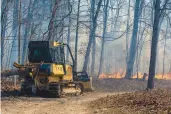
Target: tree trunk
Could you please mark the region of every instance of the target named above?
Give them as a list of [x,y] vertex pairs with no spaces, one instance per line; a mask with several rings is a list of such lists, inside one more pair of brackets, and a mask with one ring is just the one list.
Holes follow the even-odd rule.
[[[138,78],[139,66],[141,66],[140,63],[142,51],[144,44],[145,40],[144,33],[146,28],[144,27],[140,37],[140,40],[138,44],[139,45],[141,40],[141,44],[140,47],[141,45],[140,49],[137,50],[139,50],[139,54],[137,51],[137,76]],[[138,48],[138,46],[136,47]]]
[[[139,73],[139,65],[140,67],[139,63],[140,65],[139,59],[140,61],[140,56],[138,56],[142,54],[140,54],[142,49],[143,48],[139,49],[139,46],[140,42],[143,42],[142,39],[143,41],[144,30],[145,32],[145,26],[142,31],[142,24],[140,20],[139,24],[140,22],[139,27],[138,36],[137,40],[138,38],[137,46],[136,51],[137,49],[136,56],[136,64],[137,72],[136,70],[137,74],[137,78],[139,78],[138,74],[139,76],[138,71]],[[139,13],[139,17],[142,18],[142,14],[144,6],[144,4],[145,0],[141,0]]]
[[78,45],[78,35],[79,23],[79,19],[80,5],[80,0],[78,2],[77,15],[77,21],[76,32],[75,45],[75,64],[74,62],[75,69],[74,69],[76,72],[77,68],[77,53],[78,49],[77,51]]
[[20,48],[21,43],[20,45],[21,41],[21,0],[19,0],[19,3],[18,6],[19,4],[18,9],[18,14],[19,12],[18,17],[18,62],[20,65],[21,59],[20,61],[21,55],[21,50],[20,52],[21,46]]
[[164,45],[163,58],[163,67],[162,78],[164,78],[163,75],[164,77],[165,69],[165,61],[166,49],[166,42],[168,31],[168,27],[169,23],[167,21],[167,24],[165,36]]
[[96,40],[94,36],[93,40],[92,53],[92,57],[91,70],[91,75],[94,75],[94,72],[95,68],[94,70],[95,65],[95,61],[96,47]]
[[42,8],[43,6],[42,10],[42,14],[43,15],[39,16],[39,23],[41,23],[39,26],[39,30],[37,40],[41,40],[42,39],[41,37],[42,23],[42,19],[43,21],[45,17],[46,7],[45,1],[47,0],[42,0]]
[[137,37],[138,30],[139,16],[139,10],[140,4],[140,0],[136,0],[134,14],[134,23],[132,36],[131,43],[130,51],[129,55],[129,59],[127,63],[127,66],[126,73],[125,77],[129,79],[130,77],[131,79],[134,64],[136,52]]
[[13,37],[12,46],[10,52],[10,54],[8,66],[11,65],[10,69],[11,67],[12,69],[12,63],[17,60],[17,55],[16,51],[13,51],[18,49],[16,49],[17,43],[17,39],[16,41],[17,38],[18,24],[17,20],[18,22],[18,9],[17,11],[18,7],[19,0],[16,0],[12,3],[14,4],[13,19],[13,23],[12,27],[13,33],[12,31],[12,36],[15,36]]
[[[28,37],[30,31],[32,19],[33,14],[32,16],[32,12],[31,10],[32,2],[31,0],[30,0],[28,8],[27,21],[28,22],[25,27],[24,39],[23,44],[22,58],[21,63],[24,64],[24,62],[26,54],[27,43]],[[35,0],[34,1],[35,3]]]
[[171,73],[171,61],[170,59],[170,64],[169,73]]
[[101,49],[100,62],[99,68],[98,77],[102,72],[102,68],[104,64],[103,65],[104,61],[104,50],[105,40],[104,42],[106,31],[107,19],[108,15],[107,14],[107,10],[109,2],[109,0],[107,0],[107,2],[105,6],[104,14],[104,18],[102,19],[104,19],[103,28],[103,35],[102,40]]
[[128,48],[129,50],[129,43],[128,45],[129,39],[129,27],[130,23],[129,25],[130,19],[130,0],[129,1],[128,10],[127,15],[128,13],[127,22],[127,27],[126,40],[126,64],[128,61],[128,56],[129,58],[128,52],[129,54]]
[[[70,13],[69,18],[68,31],[67,40],[67,44],[70,45],[70,35],[71,29],[70,31],[71,21],[71,15]],[[69,50],[67,48],[66,61],[69,61]]]
[[60,0],[56,0],[52,9],[52,12],[50,13],[52,13],[50,21],[48,27],[48,35],[46,40],[50,41],[49,40],[55,41],[54,40],[54,36],[52,37],[53,32],[54,28],[53,29],[54,25],[54,21],[56,14],[59,2],[60,2]]
[[93,23],[92,30],[91,29],[90,34],[88,44],[86,51],[85,59],[84,62],[83,67],[83,71],[87,71],[87,69],[89,58],[91,47],[91,43],[92,45],[93,40],[95,37],[95,33],[97,25],[97,19],[100,9],[102,2],[102,0],[99,1],[98,4],[97,9],[95,15],[94,14],[95,10],[94,12],[95,6],[95,0],[92,0],[91,8],[92,16],[92,25]]
[[150,60],[149,75],[148,80],[147,89],[153,89],[154,87],[154,81],[155,71],[156,63],[157,47],[159,35],[159,30],[160,14],[160,0],[156,0],[155,5],[155,14],[154,18],[153,33],[152,38],[151,53]]
[[95,0],[91,0],[91,5],[90,18],[91,16],[90,20],[91,24],[90,22],[90,31],[89,40],[87,48],[84,62],[83,67],[83,71],[87,71],[88,63],[90,63],[88,59],[89,59],[90,52],[91,44],[93,40],[93,36],[94,30],[95,26],[94,28],[95,22],[94,24],[95,19],[94,21],[94,16],[95,12],[94,14],[95,10]]
[[7,19],[8,11],[8,1],[6,0],[2,0],[2,4],[1,11],[2,11],[1,16],[1,23],[2,21],[1,30],[1,70],[5,69],[4,68],[4,64],[2,63],[4,63],[3,59],[4,55],[4,47],[5,49],[4,44],[5,38],[6,34],[5,36],[6,31],[6,27],[7,21],[8,17]]

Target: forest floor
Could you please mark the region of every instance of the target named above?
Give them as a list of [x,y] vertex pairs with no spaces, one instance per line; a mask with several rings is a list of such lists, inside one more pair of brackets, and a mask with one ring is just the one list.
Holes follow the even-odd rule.
[[148,113],[155,114],[168,114],[167,112],[171,107],[171,93],[171,81],[165,80],[155,80],[155,90],[149,92],[145,91],[147,81],[134,80],[118,79],[105,79],[99,80],[93,79],[93,86],[96,92],[89,92],[77,97],[59,98],[61,99],[55,98],[30,97],[13,96],[13,94],[6,91],[7,87],[5,88],[2,83],[1,96],[2,94],[1,101],[1,113],[4,114],[132,114],[144,114]]

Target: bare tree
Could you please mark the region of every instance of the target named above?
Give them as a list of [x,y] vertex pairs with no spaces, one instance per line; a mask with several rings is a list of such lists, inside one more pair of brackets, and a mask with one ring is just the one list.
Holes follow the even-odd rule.
[[31,33],[31,28],[33,21],[33,13],[35,8],[36,2],[39,2],[36,0],[34,0],[33,4],[31,0],[29,2],[28,11],[27,18],[27,22],[25,26],[26,26],[25,29],[24,37],[23,46],[23,51],[21,64],[22,63],[23,65],[26,57],[27,46],[29,38],[29,33]]
[[131,42],[130,48],[129,57],[127,64],[126,74],[125,76],[126,78],[130,78],[132,75],[134,62],[135,60],[136,50],[137,38],[138,28],[139,18],[140,14],[139,16],[140,5],[140,1],[142,0],[136,0],[134,14],[134,23]]
[[165,33],[165,34],[164,38],[165,36],[164,43],[163,56],[163,67],[162,78],[164,78],[163,75],[164,77],[165,69],[165,63],[166,49],[166,42],[168,33],[169,25],[168,27],[169,24],[167,20],[167,25]]
[[5,69],[2,67],[4,67],[3,63],[4,51],[4,44],[6,33],[7,19],[8,21],[7,15],[8,17],[8,7],[10,0],[2,0],[2,3],[1,12],[2,10],[1,15],[1,24],[2,22],[1,29],[1,70]]
[[102,2],[102,0],[99,0],[96,12],[95,11],[95,0],[92,0],[91,2],[91,6],[92,20],[92,30],[91,28],[89,39],[88,46],[87,46],[85,58],[83,66],[83,71],[87,71],[87,67],[88,63],[89,60],[87,59],[89,59],[90,51],[92,43],[95,38],[95,34],[97,25],[97,19],[100,9]]
[[11,48],[9,56],[9,60],[8,65],[8,67],[11,63],[12,62],[16,61],[17,54],[15,50],[14,52],[15,46],[17,46],[17,40],[16,42],[17,37],[18,27],[18,6],[19,0],[16,0],[14,1],[13,2],[14,7],[13,12],[13,18],[12,33],[13,37],[14,35]]
[[76,32],[75,45],[75,64],[74,62],[75,66],[75,72],[77,69],[77,55],[78,41],[78,34],[79,24],[79,20],[80,6],[80,0],[78,0],[78,6],[77,11],[78,9],[77,14],[77,21]]
[[127,22],[127,28],[126,41],[126,64],[128,60],[128,52],[129,48],[128,50],[129,46],[128,42],[129,40],[129,32],[130,18],[130,0],[129,1],[128,10],[127,15],[128,13]]
[[[70,13],[68,21],[68,31],[67,40],[67,44],[70,45],[70,41],[71,29],[71,13]],[[70,60],[69,59],[69,50],[67,48],[66,61]],[[68,3],[68,10],[71,10],[69,8],[71,7]],[[69,0],[69,2],[70,2],[70,1]]]
[[102,68],[104,61],[104,51],[105,39],[104,41],[105,37],[107,24],[107,17],[108,17],[107,13],[108,15],[107,11],[109,3],[109,0],[107,0],[105,6],[104,11],[104,15],[103,20],[104,18],[103,29],[103,34],[101,48],[100,61],[99,69],[98,76],[102,73]]
[[165,9],[167,4],[169,1],[170,0],[165,0],[165,2],[162,8],[160,7],[161,1],[159,0],[155,0],[155,12],[154,19],[153,32],[152,39],[151,50],[150,63],[149,72],[149,76],[147,85],[147,89],[153,89],[154,87],[154,78],[155,74],[156,62],[157,48],[159,36],[160,19],[161,21],[163,14],[166,9]]
[[[18,62],[20,65],[21,59],[20,61],[21,54],[21,50],[20,52],[21,46],[21,0],[19,0],[18,6],[19,4],[18,9],[18,13],[19,11],[18,18]],[[15,80],[15,82],[16,82],[16,81]]]

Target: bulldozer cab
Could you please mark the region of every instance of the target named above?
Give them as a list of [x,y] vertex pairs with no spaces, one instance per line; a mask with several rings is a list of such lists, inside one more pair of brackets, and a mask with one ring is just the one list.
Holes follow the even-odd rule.
[[29,44],[29,51],[28,56],[29,62],[34,63],[39,63],[43,61],[45,63],[50,63],[65,64],[64,46],[62,45],[50,47],[49,42],[47,41],[31,41]]
[[[65,75],[66,73],[66,69],[65,50],[64,51],[65,45],[61,44],[57,42],[43,41],[30,41],[29,44],[28,49],[29,47],[28,58],[29,62],[34,64],[38,63],[38,64],[42,62],[46,64],[51,64],[56,65],[58,70],[57,73],[61,75]],[[72,61],[73,62],[69,62],[72,63],[68,65],[73,66],[74,61]],[[71,53],[70,53],[72,60],[73,60],[73,57]],[[73,67],[72,68],[73,70]]]

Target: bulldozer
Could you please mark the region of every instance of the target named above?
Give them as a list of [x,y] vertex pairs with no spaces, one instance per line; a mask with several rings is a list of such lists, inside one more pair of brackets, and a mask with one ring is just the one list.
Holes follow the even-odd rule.
[[[74,65],[75,61],[70,48],[68,44],[58,42],[50,41],[30,41],[28,45],[28,63],[23,65],[14,62],[13,66],[16,67],[19,75],[19,77],[22,81],[21,86],[20,93],[24,94],[45,95],[49,96],[50,95],[60,97],[68,95],[80,95],[88,91],[93,91],[92,84],[92,77],[88,76],[87,72],[83,71],[81,72],[77,72]],[[66,59],[66,56],[69,56],[71,61],[69,63]]]

